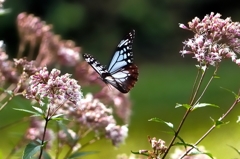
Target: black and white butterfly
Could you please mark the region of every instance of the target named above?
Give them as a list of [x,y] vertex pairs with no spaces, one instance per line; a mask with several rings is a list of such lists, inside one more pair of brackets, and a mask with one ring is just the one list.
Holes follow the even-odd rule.
[[88,54],[84,54],[83,57],[100,76],[103,81],[107,84],[110,84],[121,92],[123,93],[127,93],[135,84],[138,79],[138,70],[137,66],[133,63],[133,50],[132,52],[133,39],[135,35],[135,30],[133,30],[122,40],[121,40],[116,49],[109,64],[107,68],[106,68],[101,64],[92,56]]

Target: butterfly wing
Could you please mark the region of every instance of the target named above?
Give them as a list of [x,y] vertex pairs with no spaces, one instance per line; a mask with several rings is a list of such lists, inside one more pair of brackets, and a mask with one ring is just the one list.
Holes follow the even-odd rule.
[[133,63],[133,53],[132,51],[133,39],[135,35],[135,30],[131,30],[133,31],[129,32],[127,36],[122,40],[121,40],[116,49],[108,66],[108,72],[111,73],[117,72],[118,70],[127,65]]
[[107,69],[96,60],[95,58],[88,54],[84,54],[83,56],[84,58],[91,66],[101,77],[104,82],[110,84],[121,92],[123,93],[127,93],[135,84],[138,79],[138,70],[137,66],[133,63],[133,53],[132,51],[133,39],[135,35],[135,31],[133,29],[118,45],[115,51],[109,64]]
[[114,54],[113,55],[112,59],[109,64],[107,70],[111,77],[106,77],[105,80],[112,85],[121,92],[123,93],[127,93],[135,84],[138,79],[138,70],[137,66],[133,63],[133,50],[132,52],[133,39],[135,35],[135,29],[128,33],[128,34],[118,45]]
[[135,84],[138,79],[138,70],[137,66],[133,64],[130,64],[123,67],[113,74],[110,75],[112,76],[108,76],[105,78],[106,82],[110,84],[121,92],[124,93],[125,93],[129,92],[132,87],[134,87]]
[[100,64],[94,57],[89,54],[84,54],[83,56],[86,62],[88,62],[93,69],[102,77],[103,74],[108,72],[103,65]]

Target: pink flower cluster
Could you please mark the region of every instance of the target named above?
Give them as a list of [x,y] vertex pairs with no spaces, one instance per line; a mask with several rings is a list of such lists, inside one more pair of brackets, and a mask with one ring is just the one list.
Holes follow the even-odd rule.
[[183,24],[179,24],[179,27],[193,32],[194,33],[194,37],[183,42],[184,46],[180,52],[182,55],[189,54],[193,54],[194,56],[201,65],[210,65],[214,66],[221,62],[225,58],[229,58],[238,65],[240,66],[240,59],[237,59],[237,54],[235,53],[240,53],[240,22],[232,22],[231,18],[221,19],[221,15],[217,13],[218,14],[211,13],[210,15],[206,15],[202,20],[196,17],[190,22],[188,23],[188,27]]
[[80,86],[78,85],[76,80],[72,79],[70,79],[71,74],[65,74],[60,76],[60,71],[56,69],[54,69],[49,73],[46,67],[44,67],[44,68],[35,74],[31,76],[30,77],[29,86],[27,91],[26,96],[29,99],[35,99],[41,103],[39,104],[43,104],[43,102],[44,98],[48,98],[49,102],[53,104],[57,101],[62,104],[68,101],[72,102],[72,103],[76,104],[80,101],[82,97],[82,93],[80,91]]

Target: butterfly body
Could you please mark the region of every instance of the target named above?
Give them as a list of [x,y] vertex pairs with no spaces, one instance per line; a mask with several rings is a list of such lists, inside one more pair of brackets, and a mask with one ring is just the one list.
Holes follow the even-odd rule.
[[127,93],[135,84],[138,79],[138,70],[137,66],[133,63],[133,55],[132,48],[133,40],[135,33],[135,31],[133,30],[119,43],[117,47],[107,68],[106,68],[97,61],[94,57],[89,54],[84,54],[83,56],[84,58],[90,65],[100,76],[103,82],[104,82],[111,85],[123,93]]

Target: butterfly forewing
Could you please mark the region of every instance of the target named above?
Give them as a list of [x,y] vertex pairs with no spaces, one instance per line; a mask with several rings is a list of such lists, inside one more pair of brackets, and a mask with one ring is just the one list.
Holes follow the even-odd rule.
[[132,51],[133,39],[135,35],[135,31],[133,30],[118,44],[118,45],[108,66],[108,71],[111,73],[116,72],[123,67],[129,64],[133,63],[133,53]]
[[133,29],[118,45],[115,51],[109,64],[107,69],[96,60],[92,56],[88,54],[84,54],[84,58],[93,68],[101,77],[104,82],[110,84],[121,92],[123,93],[127,93],[135,84],[138,79],[138,70],[137,66],[133,63],[133,53],[132,51],[133,39],[135,35],[135,31]]
[[99,63],[94,57],[89,54],[84,54],[83,56],[86,61],[87,62],[88,62],[93,69],[94,69],[101,77],[103,73],[107,73],[108,72],[104,67],[104,66]]

